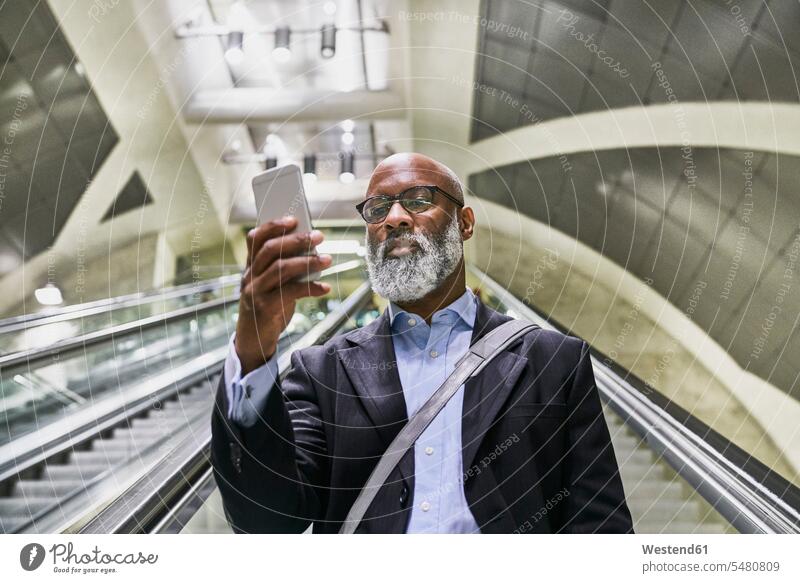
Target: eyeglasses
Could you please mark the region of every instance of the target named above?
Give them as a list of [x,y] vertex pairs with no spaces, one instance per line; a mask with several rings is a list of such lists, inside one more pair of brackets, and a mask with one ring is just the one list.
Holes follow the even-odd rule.
[[385,219],[394,203],[399,202],[406,211],[413,213],[425,212],[435,205],[434,196],[437,191],[460,207],[464,204],[451,195],[434,185],[417,185],[403,191],[396,195],[377,195],[370,197],[355,206],[356,208],[366,222],[371,224],[378,223]]

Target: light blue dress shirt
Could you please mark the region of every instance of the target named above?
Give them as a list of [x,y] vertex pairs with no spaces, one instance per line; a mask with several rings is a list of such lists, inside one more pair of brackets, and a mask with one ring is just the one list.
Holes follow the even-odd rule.
[[[411,516],[407,533],[478,533],[479,529],[465,499],[463,483],[461,427],[464,388],[463,384],[417,441],[414,449],[415,467],[415,483]],[[433,314],[430,326],[421,318],[404,310],[391,301],[388,307],[393,343],[408,416],[412,417],[453,370],[457,362],[469,348],[477,310],[477,298],[468,287],[458,299]],[[277,353],[265,364],[242,377],[232,334],[224,371],[229,404],[228,417],[243,426],[251,426],[256,422],[277,376]]]

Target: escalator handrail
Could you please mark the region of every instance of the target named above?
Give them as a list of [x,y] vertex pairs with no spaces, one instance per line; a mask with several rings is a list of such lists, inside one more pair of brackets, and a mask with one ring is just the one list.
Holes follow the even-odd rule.
[[[238,302],[241,289],[237,289],[228,296],[193,305],[95,331],[54,343],[50,345],[7,354],[0,355],[0,372],[21,365],[31,366],[42,360],[61,358],[68,353],[75,350],[82,350],[90,346],[144,331],[148,329],[185,319],[190,319],[195,316],[224,307],[228,304]],[[321,272],[320,278],[326,278],[332,275],[355,270],[361,267],[361,262],[351,261],[329,267]],[[235,282],[241,281],[241,275],[236,275]]]
[[[82,534],[95,534],[118,533],[129,534],[147,532],[158,524],[165,513],[174,512],[176,504],[185,499],[185,495],[206,472],[210,465],[211,431],[207,420],[201,429],[191,432],[176,448],[165,452],[161,463],[156,464],[155,469],[139,480],[109,504],[78,530]],[[289,370],[291,354],[295,351],[316,344],[320,344],[335,334],[356,313],[371,299],[372,293],[370,283],[365,281],[338,306],[278,358],[278,375],[283,376]]]
[[171,299],[197,293],[203,293],[216,290],[240,282],[241,274],[231,274],[212,279],[169,287],[96,300],[33,313],[10,317],[0,320],[0,333],[4,334],[26,329],[31,327],[81,318],[129,307]]
[[39,347],[0,356],[0,370],[9,369],[22,365],[31,366],[45,360],[58,360],[63,358],[71,352],[85,349],[91,346],[118,339],[134,334],[139,334],[147,330],[182,320],[191,319],[201,314],[223,308],[230,304],[238,302],[241,291],[237,290],[229,296],[178,309],[162,314],[155,315],[66,339],[47,346]]
[[[800,504],[789,503],[800,500],[800,489],[710,428],[700,420],[676,405],[660,392],[606,357],[590,345],[597,386],[605,400],[660,454],[714,507],[741,532],[800,533]],[[520,317],[531,320],[543,328],[573,335],[571,331],[554,324],[471,264],[470,269],[480,282]]]

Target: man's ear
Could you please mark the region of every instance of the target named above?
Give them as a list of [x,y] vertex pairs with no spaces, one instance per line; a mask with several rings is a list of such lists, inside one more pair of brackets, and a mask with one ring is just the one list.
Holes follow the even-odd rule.
[[474,230],[475,218],[473,210],[471,207],[465,206],[461,210],[459,214],[460,220],[459,220],[461,236],[463,241],[470,239],[473,235]]

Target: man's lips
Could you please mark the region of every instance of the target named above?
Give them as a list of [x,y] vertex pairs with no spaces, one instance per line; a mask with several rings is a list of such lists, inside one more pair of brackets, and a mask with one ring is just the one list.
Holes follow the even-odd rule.
[[400,256],[411,252],[417,245],[416,241],[401,239],[392,239],[387,245],[387,255],[396,256]]

